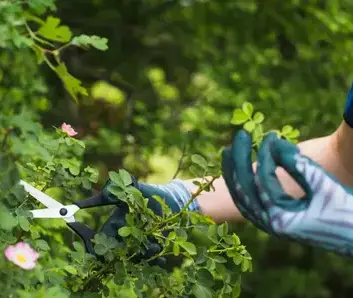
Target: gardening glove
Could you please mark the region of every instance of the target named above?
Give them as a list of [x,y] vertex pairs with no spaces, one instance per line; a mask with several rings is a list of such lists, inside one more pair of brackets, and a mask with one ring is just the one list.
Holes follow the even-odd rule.
[[[251,161],[251,138],[245,131],[241,131],[235,136],[232,146],[223,151],[223,174],[233,199],[243,216],[249,220],[261,229],[270,234],[319,247],[339,254],[352,255],[353,251],[353,189],[344,186],[315,162],[301,154],[297,146],[282,139],[278,139],[276,135],[271,133],[264,139],[258,154],[257,174],[253,173]],[[298,183],[307,194],[302,199],[297,200],[285,193],[276,175],[275,169],[279,166],[283,167]]]
[[[158,196],[165,201],[165,202],[170,208],[173,213],[179,212],[188,202],[192,196],[191,192],[187,186],[181,180],[177,179],[172,180],[171,182],[163,185],[138,182],[134,177],[132,177],[133,183],[132,185],[140,191],[144,197],[149,199],[147,206],[155,213],[158,215],[162,215],[162,209],[160,204],[151,197]],[[109,236],[119,238],[117,231],[122,227],[126,225],[125,215],[129,212],[127,204],[124,203],[119,205],[101,229],[102,232]],[[150,239],[150,242],[143,257],[148,258],[160,252],[161,248],[154,239]],[[113,196],[108,190],[108,188],[113,182],[109,179],[103,189],[103,195],[108,196]],[[199,207],[195,199],[188,207],[188,210],[193,211],[198,211]],[[165,259],[160,259],[154,262],[161,266],[165,263]]]
[[[157,215],[162,215],[162,210],[161,206],[157,201],[153,199],[153,196],[158,196],[164,200],[174,214],[178,212],[188,203],[192,196],[191,192],[187,186],[181,180],[177,179],[172,180],[171,182],[163,185],[161,184],[151,184],[139,182],[133,177],[133,183],[132,185],[140,191],[144,197],[149,199],[147,206]],[[119,216],[112,215],[104,225],[102,229],[103,232],[110,236],[115,237],[117,232],[117,228],[121,228],[123,221],[125,224],[125,215],[128,211],[128,208],[126,204],[122,204],[116,208],[124,211],[115,211]],[[114,183],[110,180],[108,180],[103,189],[103,195],[112,197],[113,195],[108,191],[108,187]],[[188,207],[188,210],[195,211],[200,210],[197,202],[194,199]],[[116,198],[111,198],[111,200],[116,200]]]
[[353,128],[353,84],[352,84],[346,100],[345,108],[344,109],[343,118],[348,125],[352,128]]

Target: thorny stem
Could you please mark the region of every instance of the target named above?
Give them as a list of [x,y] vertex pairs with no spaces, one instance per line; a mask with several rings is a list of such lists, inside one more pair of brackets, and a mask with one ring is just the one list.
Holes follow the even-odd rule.
[[217,253],[221,253],[232,250],[236,250],[238,248],[236,247],[227,247],[229,248],[219,249],[210,249],[206,251],[208,252]]
[[218,177],[219,176],[213,176],[211,180],[207,183],[203,185],[194,193],[193,193],[191,198],[188,202],[180,211],[164,221],[161,223],[163,224],[167,223],[176,219],[176,218],[180,216],[180,214],[186,211],[188,207],[197,196],[199,195],[215,181]]
[[162,256],[166,256],[171,255],[174,253],[172,252],[165,253],[164,254],[165,250],[162,250],[160,253],[146,260],[146,262],[149,262],[158,258]]
[[182,168],[183,161],[186,155],[187,143],[185,142],[182,150],[182,154],[179,160],[177,169],[172,179],[175,179],[180,172]]
[[[200,195],[202,191],[203,191],[211,185],[218,177],[219,176],[213,176],[212,179],[200,187],[199,188],[195,193],[193,193],[191,198],[183,208],[177,213],[176,213],[170,217],[160,222],[159,222],[157,226],[151,230],[151,233],[154,233],[161,225],[166,224],[174,220],[178,217],[180,216],[180,214],[186,211],[188,207],[196,197]],[[165,227],[165,229],[171,228],[170,227],[170,226]]]
[[94,274],[89,277],[84,283],[82,286],[82,288],[84,291],[92,280],[100,275],[105,271],[111,266],[111,262],[106,263],[99,271],[98,271]]
[[6,145],[9,134],[12,132],[13,128],[10,128],[5,131],[3,139],[1,144],[1,148],[4,149]]
[[207,183],[202,186],[194,193],[193,193],[191,198],[186,205],[182,208],[182,212],[187,210],[188,207],[196,197],[200,195],[204,190],[210,186],[212,186],[213,182],[218,178],[220,177],[218,176],[213,176],[211,180]]

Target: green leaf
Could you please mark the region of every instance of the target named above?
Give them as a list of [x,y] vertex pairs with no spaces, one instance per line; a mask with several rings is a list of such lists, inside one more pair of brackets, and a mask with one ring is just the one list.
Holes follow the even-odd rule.
[[289,125],[286,125],[282,128],[281,133],[284,135],[286,135],[290,133],[291,131],[292,133],[293,127]]
[[233,115],[231,120],[231,124],[238,125],[240,125],[244,123],[249,120],[249,118],[248,116],[243,110],[239,109],[235,109],[233,113]]
[[241,264],[241,268],[242,272],[244,272],[248,270],[250,266],[250,261],[248,259],[244,258],[243,259]]
[[81,86],[82,82],[76,78],[71,75],[68,71],[66,66],[64,63],[60,63],[55,69],[55,70],[57,74],[63,82],[65,87],[69,93],[75,100],[76,101],[78,101],[78,95],[82,95],[87,96],[88,94],[87,89]]
[[97,233],[94,237],[94,242],[97,244],[102,244],[104,245],[107,240],[108,236],[105,233],[101,232],[99,233]]
[[123,181],[121,176],[118,173],[111,171],[108,173],[109,175],[110,180],[118,186],[122,188],[123,190],[125,187],[124,181]]
[[56,7],[54,3],[54,0],[32,0],[28,2],[29,7],[33,10],[39,15],[43,14],[46,10],[47,9],[49,9],[53,11],[57,8]]
[[121,189],[123,188],[114,184],[110,184],[112,185],[108,185],[107,189],[112,195],[116,197],[116,199],[121,201],[125,201],[126,197],[126,195],[124,191]]
[[21,216],[18,218],[19,224],[22,230],[27,231],[29,231],[30,227],[30,224],[27,218],[23,216]]
[[193,243],[189,242],[179,242],[179,245],[185,249],[190,255],[196,255],[197,253],[196,247]]
[[121,227],[118,232],[120,236],[125,237],[126,237],[130,235],[132,231],[130,227],[128,227],[124,226],[126,227]]
[[95,35],[90,36],[83,34],[72,39],[71,44],[79,47],[88,48],[93,47],[97,49],[102,51],[106,51],[108,48],[108,40],[107,38],[103,38]]
[[154,195],[153,194],[152,199],[157,201],[161,206],[162,210],[162,216],[168,215],[172,213],[170,206],[169,207],[167,203],[166,205],[166,201],[160,197],[156,195]]
[[64,267],[66,271],[74,275],[78,274],[77,273],[77,270],[74,266],[68,265]]
[[198,284],[204,285],[205,286],[212,287],[215,283],[214,279],[212,275],[209,270],[203,268],[197,271],[197,278]]
[[172,240],[174,240],[176,238],[176,234],[175,231],[171,231],[168,235],[167,239]]
[[253,121],[257,124],[259,124],[263,122],[264,118],[264,117],[263,113],[259,112],[256,112],[253,118]]
[[215,271],[216,265],[216,264],[215,260],[214,260],[210,258],[207,260],[207,262],[206,266],[208,270],[212,272],[214,269]]
[[245,114],[250,118],[252,115],[254,110],[253,105],[249,102],[244,102],[242,106],[242,109]]
[[232,294],[232,298],[238,298],[240,296],[241,292],[241,286],[239,282],[234,286],[233,285]]
[[48,188],[43,192],[53,198],[58,199],[63,199],[65,195],[65,191],[64,188],[60,187],[52,187]]
[[244,124],[243,128],[248,132],[251,133],[255,128],[255,124],[256,126],[255,122],[252,121],[248,121],[248,122]]
[[61,162],[62,166],[67,169],[69,170],[69,171],[73,176],[77,176],[80,172],[80,168],[81,164],[80,161],[74,158],[70,158],[72,159],[62,159]]
[[208,237],[212,242],[217,243],[218,243],[217,229],[217,225],[210,225],[208,229],[207,236],[208,234]]
[[81,253],[85,251],[85,249],[82,243],[77,241],[74,241],[73,244],[74,249],[78,252],[82,252]]
[[123,298],[137,298],[140,296],[137,296],[133,288],[127,288],[126,284],[125,286],[126,287],[122,289],[118,292],[116,297]]
[[0,211],[0,229],[8,231],[12,230],[17,224],[18,223],[15,217],[11,215],[9,211],[4,208],[1,208]]
[[227,261],[225,258],[219,255],[218,255],[214,256],[214,258],[215,262],[220,263],[226,263]]
[[199,284],[194,284],[192,291],[196,298],[212,298],[213,296],[213,294],[211,290],[203,285]]
[[293,129],[293,130],[285,135],[287,138],[291,139],[295,139],[299,137],[300,135],[300,133],[298,129]]
[[221,237],[223,237],[227,235],[228,233],[228,225],[226,222],[218,226],[217,231],[218,235]]
[[240,238],[235,234],[232,235],[232,236],[234,240],[234,244],[236,245],[240,245],[241,243]]
[[233,255],[233,261],[235,265],[239,265],[243,260],[244,259],[242,255],[240,253],[236,252],[234,252]]
[[117,247],[118,245],[118,241],[114,238],[109,236],[108,238],[107,236],[107,239],[105,243],[105,246],[109,249],[113,249]]
[[205,169],[201,168],[200,166],[192,165],[190,166],[190,170],[194,176],[199,177],[203,177],[205,174]]
[[37,245],[35,246],[41,250],[46,251],[50,250],[50,248],[47,242],[46,241],[42,239],[38,239],[35,244]]
[[130,226],[134,226],[135,222],[133,214],[129,213],[127,215],[126,213],[125,220],[126,218],[126,223]]
[[136,227],[129,228],[131,229],[131,234],[137,239],[142,242],[143,240],[144,234],[142,230]]
[[178,243],[174,242],[173,245],[173,253],[176,257],[177,256],[180,254],[180,247]]
[[106,246],[100,243],[98,245],[97,243],[94,247],[95,252],[99,255],[105,255],[103,254],[107,253],[108,249]]
[[56,18],[52,16],[48,16],[44,24],[39,28],[38,33],[40,35],[45,38],[49,40],[65,43],[70,41],[72,34],[68,26],[59,26],[61,22],[59,18]]
[[208,164],[206,159],[200,155],[196,154],[192,155],[191,158],[192,162],[196,164],[202,168],[205,169],[207,169],[207,166]]
[[128,186],[132,184],[132,180],[131,176],[126,170],[122,169],[120,169],[119,172],[119,174],[125,186]]

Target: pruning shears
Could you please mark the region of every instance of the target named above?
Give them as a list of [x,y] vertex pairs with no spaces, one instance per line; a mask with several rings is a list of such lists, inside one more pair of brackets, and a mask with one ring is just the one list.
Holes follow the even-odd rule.
[[[26,182],[22,180],[18,183],[23,186],[25,190],[37,200],[48,208],[32,210],[30,211],[34,218],[62,218],[70,228],[81,238],[85,245],[86,251],[91,254],[97,256],[94,250],[92,240],[97,233],[93,230],[85,225],[75,220],[74,214],[82,209],[90,208],[109,205],[119,205],[119,200],[111,198],[108,196],[104,196],[103,191],[101,191],[97,194],[89,198],[77,201],[69,205],[64,205]],[[121,212],[125,212],[122,208]]]

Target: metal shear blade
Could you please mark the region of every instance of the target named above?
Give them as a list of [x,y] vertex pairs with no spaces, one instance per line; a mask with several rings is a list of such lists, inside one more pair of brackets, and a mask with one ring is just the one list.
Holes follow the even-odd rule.
[[74,214],[80,209],[77,205],[70,205],[66,206],[57,201],[31,185],[24,181],[21,179],[19,183],[24,187],[25,190],[40,202],[48,208],[43,209],[31,210],[31,212],[34,218],[63,218],[66,222],[70,223],[75,222]]
[[44,205],[49,208],[55,208],[64,207],[64,205],[47,195],[34,187],[26,182],[22,180],[20,180],[19,184],[23,186],[25,190],[40,202]]
[[60,218],[64,220],[69,223],[71,222],[75,222],[74,214],[80,209],[78,206],[74,205],[67,205],[69,206],[65,206],[58,208],[51,208],[32,210],[30,211],[32,214],[34,218]]

